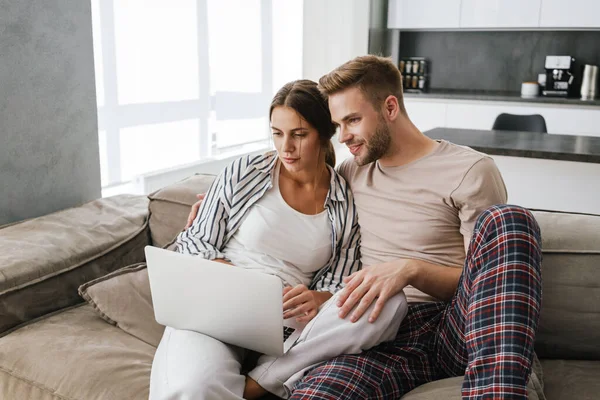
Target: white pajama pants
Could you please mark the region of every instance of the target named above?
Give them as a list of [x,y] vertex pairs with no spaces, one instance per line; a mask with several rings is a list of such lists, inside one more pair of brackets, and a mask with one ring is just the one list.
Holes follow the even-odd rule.
[[[338,315],[337,294],[321,306],[316,317],[307,324],[296,344],[281,357],[261,356],[256,367],[248,375],[268,391],[282,398],[288,398],[295,383],[303,377],[305,371],[316,364],[342,354],[357,354],[380,343],[394,338],[408,309],[404,293],[400,293],[388,300],[378,319],[373,323],[369,323],[367,318],[374,307],[373,303],[363,317],[353,324],[348,318],[340,319]],[[242,399],[246,379],[240,372],[246,351],[238,347],[226,344],[200,333],[167,327],[155,355],[151,372],[150,393],[150,400],[181,400],[196,399],[217,400]]]

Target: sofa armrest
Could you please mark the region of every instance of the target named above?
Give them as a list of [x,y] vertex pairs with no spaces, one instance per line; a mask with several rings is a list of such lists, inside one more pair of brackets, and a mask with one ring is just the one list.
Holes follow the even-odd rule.
[[49,313],[84,301],[78,296],[78,287],[86,282],[128,265],[144,260],[144,248],[149,242],[148,217],[148,199],[144,196],[122,195],[93,201],[83,205],[0,228],[0,337],[22,324]]

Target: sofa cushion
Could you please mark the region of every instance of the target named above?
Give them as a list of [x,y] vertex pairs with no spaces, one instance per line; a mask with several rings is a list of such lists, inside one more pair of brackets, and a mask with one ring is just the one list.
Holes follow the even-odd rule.
[[543,288],[543,302],[536,342],[536,350],[540,358],[588,359],[600,360],[600,347],[598,343],[598,332],[600,332],[600,216],[568,213],[533,211],[541,228],[543,256],[542,266]]
[[568,399],[587,400],[598,399],[600,391],[600,362],[596,361],[574,360],[541,360],[542,366],[544,371],[545,391],[547,400],[557,400]]
[[199,174],[190,177],[180,182],[168,186],[149,195],[150,203],[150,221],[149,221],[152,243],[154,246],[163,247],[169,244],[185,226],[192,205],[197,201],[196,194],[207,192],[216,176]]
[[[434,381],[420,386],[416,388],[402,397],[402,400],[462,400],[461,392],[463,377],[455,377]],[[544,400],[544,394],[537,391],[531,379],[528,384],[528,398],[531,400]]]
[[145,196],[122,195],[93,201],[84,205],[4,227],[0,231],[0,336],[9,329],[50,312],[67,307],[82,301],[77,292],[78,287],[83,283],[117,269],[144,260],[143,247],[148,244],[147,214],[148,200]]
[[102,320],[88,304],[63,311],[26,326],[0,339],[0,399],[59,399],[63,400],[140,399],[148,399],[149,379],[155,348],[139,340]]
[[160,343],[165,327],[156,322],[153,307],[148,274],[145,263],[141,263],[126,267],[82,285],[79,289],[80,294],[96,311],[104,320],[145,342],[155,347]]

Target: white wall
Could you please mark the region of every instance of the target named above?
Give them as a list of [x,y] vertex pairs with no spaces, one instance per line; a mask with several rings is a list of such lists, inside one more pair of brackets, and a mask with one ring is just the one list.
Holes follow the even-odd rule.
[[354,57],[368,53],[369,18],[369,0],[304,0],[303,56],[303,78],[317,81],[321,76]]

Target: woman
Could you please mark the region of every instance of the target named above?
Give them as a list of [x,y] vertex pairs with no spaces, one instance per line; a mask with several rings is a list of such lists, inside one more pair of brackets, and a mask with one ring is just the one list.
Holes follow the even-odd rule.
[[284,319],[293,318],[306,325],[296,344],[282,357],[260,356],[256,367],[245,377],[240,372],[246,351],[196,332],[179,330],[167,327],[156,353],[152,369],[150,399],[229,399],[258,398],[268,391],[287,399],[294,384],[306,370],[317,363],[344,353],[356,353],[394,337],[407,309],[404,294],[398,295],[387,305],[376,323],[360,322],[354,323],[338,318],[334,295],[343,285],[342,279],[360,269],[359,228],[353,197],[347,184],[334,170],[335,160],[331,139],[335,132],[326,100],[319,91],[316,83],[308,80],[298,80],[287,84],[275,95],[270,108],[271,129],[276,150],[260,156],[240,158],[225,169],[212,185],[192,225],[177,237],[177,251],[197,255],[207,259],[278,276],[285,284],[283,297]]

